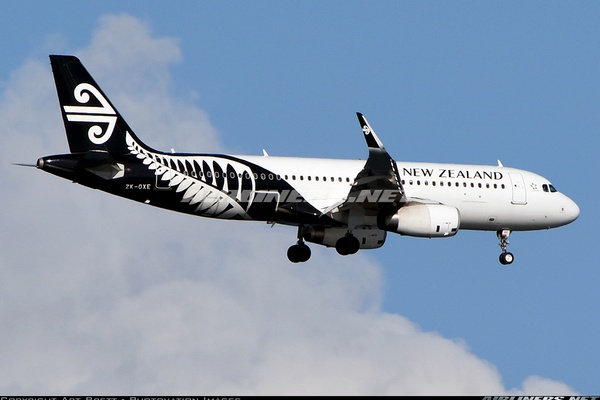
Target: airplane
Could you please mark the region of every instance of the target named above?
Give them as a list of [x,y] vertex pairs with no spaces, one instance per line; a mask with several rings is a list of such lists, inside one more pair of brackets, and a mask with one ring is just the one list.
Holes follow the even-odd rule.
[[375,249],[383,246],[388,232],[422,238],[445,238],[454,236],[460,230],[495,231],[502,251],[498,259],[503,266],[513,263],[514,255],[507,250],[510,232],[549,229],[569,224],[578,218],[580,210],[576,203],[556,189],[546,178],[529,171],[505,167],[499,160],[497,166],[394,161],[363,114],[356,113],[368,150],[368,159],[361,160],[269,156],[263,149],[263,155],[195,154],[156,151],[140,140],[77,57],[69,55],[49,55],[70,153],[46,156],[37,160],[36,168],[80,184],[149,205],[198,216],[231,220],[251,220],[297,227],[296,243],[288,248],[287,257],[293,263],[306,262],[312,254],[306,242],[335,248],[340,255],[347,256],[363,249]]

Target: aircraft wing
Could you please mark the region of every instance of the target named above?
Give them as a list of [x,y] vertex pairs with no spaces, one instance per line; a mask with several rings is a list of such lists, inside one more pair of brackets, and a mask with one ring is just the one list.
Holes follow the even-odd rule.
[[369,156],[363,168],[356,177],[353,185],[348,194],[347,198],[325,209],[323,213],[335,212],[354,207],[361,207],[367,209],[396,209],[407,200],[396,164],[384,147],[365,117],[357,111],[357,116],[369,150]]

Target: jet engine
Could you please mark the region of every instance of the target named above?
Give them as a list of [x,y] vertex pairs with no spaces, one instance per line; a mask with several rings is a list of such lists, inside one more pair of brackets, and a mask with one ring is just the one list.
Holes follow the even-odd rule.
[[455,207],[439,204],[409,203],[399,209],[393,214],[383,219],[379,224],[380,228],[403,235],[419,237],[450,237],[455,235],[459,229],[460,221],[459,211]]

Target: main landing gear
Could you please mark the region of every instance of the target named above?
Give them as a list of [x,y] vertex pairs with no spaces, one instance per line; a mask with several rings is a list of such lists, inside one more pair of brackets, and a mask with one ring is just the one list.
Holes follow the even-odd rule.
[[348,232],[345,236],[337,240],[335,247],[337,252],[341,255],[347,255],[354,254],[358,251],[360,247],[360,243],[358,239],[350,233]]
[[[287,254],[289,261],[296,263],[308,261],[311,256],[311,250],[304,242],[304,226],[298,226],[298,239],[297,244],[293,245],[288,249]],[[357,253],[360,248],[360,241],[353,235],[349,231],[344,236],[338,239],[335,243],[336,251],[341,255],[349,255]],[[327,242],[326,245],[331,246],[332,242]],[[321,244],[321,241],[315,242]]]
[[309,247],[304,243],[303,236],[303,226],[298,226],[298,239],[297,244],[290,247],[287,252],[287,256],[289,260],[294,263],[305,262],[309,260],[311,256],[311,251]]
[[501,231],[497,231],[497,236],[500,241],[499,245],[501,246],[502,252],[500,256],[499,255],[499,260],[502,265],[509,265],[513,263],[514,259],[514,255],[506,250],[509,243],[508,238],[511,232],[510,230],[503,230]]
[[288,248],[287,254],[289,261],[295,263],[304,262],[308,261],[311,255],[311,251],[309,247],[300,239],[297,244],[292,246]]

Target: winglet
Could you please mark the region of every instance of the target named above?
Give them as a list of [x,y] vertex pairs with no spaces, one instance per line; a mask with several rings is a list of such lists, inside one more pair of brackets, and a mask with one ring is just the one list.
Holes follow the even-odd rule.
[[[357,116],[367,144],[369,152],[369,156],[364,165],[362,170],[357,174],[347,196],[339,201],[327,207],[321,208],[321,216],[326,214],[338,212],[344,208],[359,207],[380,210],[388,212],[392,209],[397,209],[406,199],[398,168],[396,163],[390,156],[366,119],[362,114],[357,112]],[[367,204],[355,202],[348,202],[348,198],[356,198],[362,190],[389,190],[395,192],[395,196],[394,201],[380,203],[376,202]]]
[[384,149],[383,143],[379,139],[363,114],[356,112],[357,116],[366,140],[368,148],[373,148]]

